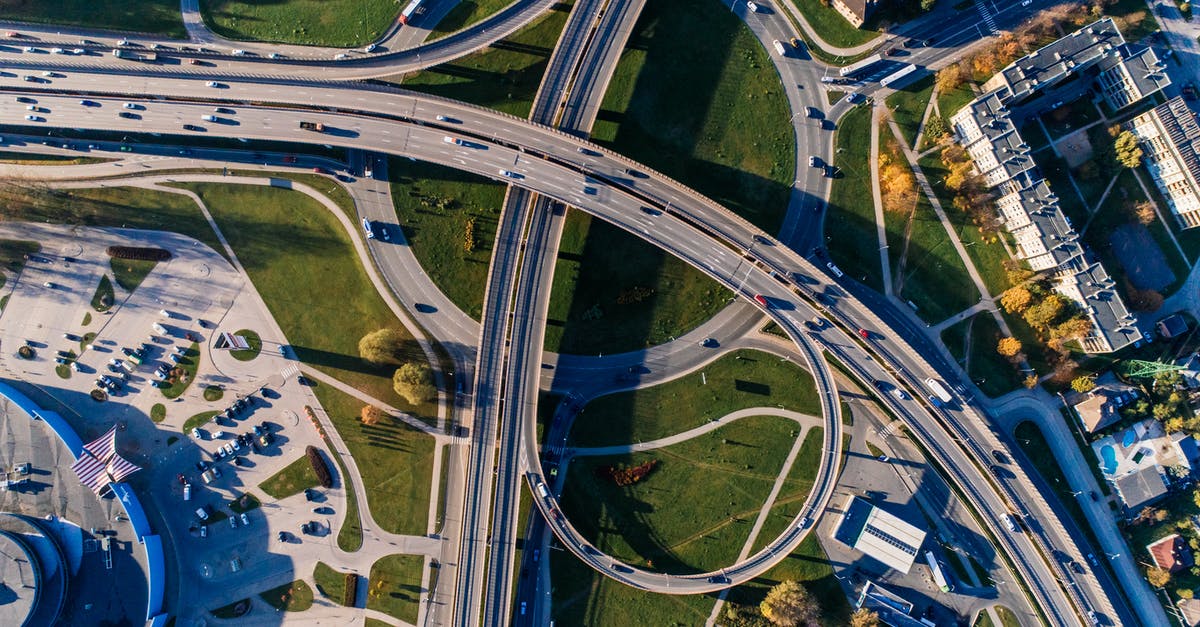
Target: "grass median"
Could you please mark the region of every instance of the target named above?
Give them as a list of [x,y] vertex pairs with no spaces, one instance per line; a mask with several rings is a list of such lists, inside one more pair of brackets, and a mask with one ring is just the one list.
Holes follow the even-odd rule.
[[[556,5],[548,12],[508,37],[468,56],[406,76],[402,80],[403,86],[410,89],[476,104],[521,117],[527,117],[556,43],[566,23],[572,5],[568,2]],[[471,3],[462,3],[463,8]]]
[[986,395],[993,398],[1018,389],[1022,383],[1021,374],[1008,360],[996,351],[999,340],[1003,335],[997,323],[990,313],[983,312],[947,328],[942,333],[941,337],[944,344],[961,364],[965,361],[967,373]]
[[187,34],[183,22],[178,0],[139,0],[133,3],[126,0],[31,0],[16,2],[7,2],[0,6],[0,19],[117,30],[152,33],[180,39],[186,38]]
[[9,277],[19,275],[25,266],[27,255],[35,254],[41,250],[41,244],[35,241],[21,240],[0,240],[0,287],[6,284]]
[[826,244],[835,263],[847,274],[879,291],[883,289],[873,196],[870,184],[871,176],[869,164],[871,122],[872,118],[870,106],[857,106],[841,118],[835,139],[837,156],[834,163],[843,174],[832,182],[825,222]]
[[436,417],[436,402],[413,405],[395,393],[392,386],[393,366],[373,366],[358,356],[358,341],[363,336],[380,328],[396,328],[407,337],[402,359],[423,362],[425,358],[418,345],[401,326],[366,275],[348,235],[334,215],[310,197],[291,190],[265,186],[199,183],[177,185],[195,192],[202,199],[238,257],[273,316],[288,337],[298,359],[382,401],[423,418]]
[[629,351],[663,343],[682,335],[712,317],[727,304],[732,294],[713,280],[679,259],[629,233],[577,210],[568,210],[554,273],[545,339],[546,351],[593,355]]
[[[505,185],[469,173],[429,163],[393,157],[389,162],[390,184],[398,221],[412,252],[435,285],[462,311],[476,320],[480,318],[494,240],[505,191]],[[470,223],[472,243],[468,251],[464,241]]]
[[219,35],[235,40],[277,42],[316,46],[359,47],[379,39],[394,22],[404,4],[380,0],[275,0],[267,2],[252,0],[200,0],[200,11],[206,25]]
[[486,19],[510,4],[512,0],[461,0],[445,15],[431,31],[429,39],[432,40],[451,33],[457,32]]
[[[414,535],[426,535],[432,482],[432,464],[435,442],[432,437],[397,420],[386,418],[375,425],[364,425],[359,418],[362,402],[329,386],[317,383],[315,393],[354,459],[361,476],[351,480],[362,480],[372,518],[387,532]],[[350,493],[351,487],[347,481],[345,488]]]
[[303,456],[298,458],[260,484],[259,488],[270,497],[279,500],[299,493],[306,489],[317,487],[320,482],[307,456]]
[[815,416],[821,416],[820,401],[811,375],[799,366],[768,353],[750,350],[740,350],[726,355],[695,372],[658,385],[605,396],[588,403],[574,422],[570,435],[573,447],[621,445],[643,442],[683,432],[741,409],[766,406],[783,408]]

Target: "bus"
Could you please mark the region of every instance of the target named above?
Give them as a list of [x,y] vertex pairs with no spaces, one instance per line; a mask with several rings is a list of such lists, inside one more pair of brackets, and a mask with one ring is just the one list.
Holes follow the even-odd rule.
[[423,0],[411,0],[401,13],[399,20],[401,24],[407,25],[415,16],[418,11],[421,7]]
[[839,71],[841,77],[849,78],[861,73],[883,60],[881,54],[875,54],[865,58],[858,62],[841,68]]
[[954,588],[947,579],[940,563],[936,558],[933,551],[926,551],[925,558],[931,570],[934,581],[940,590],[947,593],[953,591]]
[[368,239],[375,239],[375,234],[373,230],[372,226],[370,222],[367,218],[362,218],[362,225],[367,238]]
[[914,75],[917,71],[917,66],[911,64],[907,64],[900,69],[884,77],[880,82],[881,86],[887,88],[892,87],[902,82],[906,83],[916,77]]

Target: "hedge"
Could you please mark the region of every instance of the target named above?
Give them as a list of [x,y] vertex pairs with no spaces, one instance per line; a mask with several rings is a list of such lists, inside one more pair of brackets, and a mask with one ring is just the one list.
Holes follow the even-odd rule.
[[143,260],[150,261],[168,261],[171,257],[171,253],[165,249],[149,247],[110,246],[106,249],[106,253],[111,257],[121,259]]
[[315,473],[322,487],[328,489],[333,487],[333,483],[332,476],[324,459],[316,447],[309,445],[306,449],[306,454]]
[[358,575],[354,573],[345,573],[345,580],[343,605],[349,607],[355,607],[358,581]]

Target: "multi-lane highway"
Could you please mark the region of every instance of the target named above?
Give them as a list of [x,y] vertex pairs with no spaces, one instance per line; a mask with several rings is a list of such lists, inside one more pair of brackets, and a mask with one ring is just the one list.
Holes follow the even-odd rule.
[[[939,376],[940,364],[926,362],[907,330],[889,325],[822,277],[822,271],[782,246],[754,245],[764,235],[693,192],[638,165],[590,146],[590,155],[577,152],[582,145],[568,136],[502,115],[431,98],[393,92],[354,90],[276,78],[258,78],[251,82],[220,80],[221,87],[205,87],[201,81],[172,77],[170,69],[151,66],[120,67],[107,62],[111,75],[69,70],[66,76],[41,77],[22,71],[46,82],[35,83],[10,76],[0,78],[4,88],[62,89],[117,94],[157,94],[165,98],[208,98],[237,106],[238,113],[217,125],[199,121],[213,105],[182,102],[148,102],[139,119],[118,118],[119,103],[97,97],[100,107],[81,107],[76,97],[37,96],[46,112],[29,112],[11,102],[0,103],[2,119],[17,121],[23,114],[38,117],[23,124],[93,129],[182,133],[183,124],[194,124],[205,133],[252,138],[335,144],[419,157],[497,178],[584,209],[670,250],[731,286],[739,284],[777,299],[768,313],[795,335],[803,351],[808,344],[800,328],[814,304],[810,289],[837,290],[836,306],[814,305],[843,325],[818,332],[824,346],[862,376],[888,380],[894,372],[913,392],[919,392],[923,376]],[[1080,577],[1047,560],[1053,547],[1081,561],[1083,555],[1071,533],[1057,524],[1057,514],[1029,483],[1023,469],[1013,467],[1015,478],[993,484],[986,470],[989,450],[1003,448],[983,415],[969,406],[947,414],[920,405],[883,399],[914,428],[919,440],[941,460],[951,480],[977,509],[1052,624],[1070,624],[1092,609],[1117,622],[1133,618],[1119,606],[1107,603],[1108,594],[1090,572]],[[656,589],[662,576],[638,571],[613,573],[612,562],[592,564],[607,575]],[[333,105],[341,111],[309,112],[237,105],[238,101]],[[590,563],[605,559],[582,545],[559,515],[555,530]],[[1027,518],[1030,534],[1009,534],[999,519],[1010,507]],[[730,283],[729,261],[745,253],[755,262],[744,282]],[[299,119],[325,122],[333,131],[323,136],[297,131]],[[530,434],[522,438],[526,467],[536,469],[536,444]],[[819,282],[810,286],[785,285],[794,270]],[[860,327],[878,333],[864,347],[852,334]],[[714,582],[668,578],[667,582],[704,589]],[[462,122],[453,126],[438,123],[435,116],[448,113]],[[1138,614],[1147,623],[1157,623],[1156,615],[1139,606]],[[0,58],[31,62],[22,54],[0,51]],[[540,337],[514,335],[521,343],[540,345]],[[549,512],[553,501],[539,498],[539,506]],[[126,74],[133,68],[152,70],[135,77]],[[968,32],[964,26],[942,39]],[[914,53],[937,59],[929,49]]]
[[[684,229],[681,236],[691,242],[662,242],[680,257],[696,259],[706,271],[717,272],[721,251],[706,243],[713,237],[689,225],[700,224],[741,250],[749,250],[760,232],[676,183],[643,168],[635,178],[625,174],[626,170],[640,167],[595,147],[588,148],[599,156],[580,158],[579,141],[553,131],[479,109],[414,95],[377,94],[386,103],[378,111],[405,112],[407,120],[420,119],[421,124],[376,116],[302,112],[264,107],[239,107],[236,124],[231,124],[222,134],[260,139],[305,139],[296,130],[300,119],[315,118],[336,130],[313,140],[416,156],[498,178],[502,169],[522,176],[515,183],[579,207],[646,237],[654,225],[658,234],[665,223]],[[43,97],[51,115],[62,113],[57,123],[66,127],[172,131],[186,119],[199,119],[210,104],[150,102],[137,123],[111,115],[120,106],[113,100],[100,101],[101,107],[84,107],[74,98]],[[1039,606],[1062,622],[1074,613],[1038,551],[1024,534],[1005,543],[1024,578],[1034,587]],[[488,128],[487,132],[465,138],[465,146],[445,141],[447,131],[436,126],[436,115],[448,113],[463,121],[457,135],[470,128]],[[783,246],[759,246],[758,253],[785,256],[774,261],[781,270],[790,266],[817,277],[821,272]],[[976,487],[990,484],[953,438],[940,444],[944,449],[959,451],[965,458],[953,463]],[[993,502],[971,502],[983,511],[993,530],[1005,537],[1000,517],[1009,506],[992,492]],[[213,93],[212,88],[197,87],[194,81],[180,81],[174,86],[167,80],[155,82],[178,95]],[[581,189],[584,175],[606,182],[599,194],[587,195]],[[876,329],[884,327],[869,311],[854,309],[854,315]],[[914,360],[915,354],[901,338],[889,339],[901,343],[896,353]],[[16,102],[0,104],[0,115],[21,114]],[[935,370],[918,361],[903,369],[937,375]],[[135,92],[108,76],[104,89]],[[1067,553],[1083,556],[1070,539],[1058,543]],[[488,138],[502,134],[518,144],[518,150]],[[1038,511],[1038,497],[1023,499],[1030,511]],[[672,211],[645,212],[647,201]],[[1094,585],[1092,577],[1061,573],[1069,579],[1082,579]],[[945,435],[944,426],[934,422],[935,435]],[[1102,597],[1088,606],[1105,610]],[[292,89],[287,97],[308,97]],[[964,422],[984,423],[977,415]],[[753,274],[773,281],[764,271]],[[995,439],[986,432],[975,437]],[[65,84],[69,78],[55,78]],[[230,86],[229,93],[242,86]],[[312,90],[333,89],[313,86]]]

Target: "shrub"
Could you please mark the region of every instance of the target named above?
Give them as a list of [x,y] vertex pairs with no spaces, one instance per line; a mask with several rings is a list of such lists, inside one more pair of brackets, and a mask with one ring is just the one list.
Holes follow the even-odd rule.
[[354,573],[345,573],[344,597],[342,603],[345,607],[355,607],[358,583],[358,575]]
[[379,422],[388,415],[382,410],[376,407],[369,405],[365,405],[360,412],[360,420],[365,425],[374,425],[379,423]]
[[106,254],[114,258],[153,261],[168,261],[171,257],[171,252],[161,248],[141,247],[112,246],[106,249]]
[[468,253],[473,252],[476,246],[476,240],[474,234],[475,218],[472,217],[467,220],[464,227],[463,242],[464,251]]
[[316,447],[310,445],[306,447],[306,454],[314,472],[317,476],[320,483],[324,488],[328,489],[333,487],[333,483],[332,476],[324,458]]
[[416,363],[410,362],[404,364],[396,370],[393,376],[393,387],[395,392],[409,402],[414,405],[429,401],[436,397],[437,390],[433,383],[432,371],[429,366],[423,363]]
[[638,482],[647,476],[658,465],[658,460],[654,459],[635,466],[629,467],[621,465],[615,466],[604,466],[597,469],[597,473],[611,480],[618,486],[625,487]]

